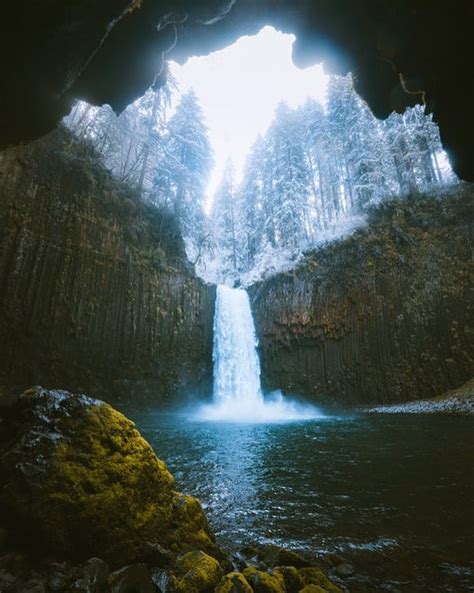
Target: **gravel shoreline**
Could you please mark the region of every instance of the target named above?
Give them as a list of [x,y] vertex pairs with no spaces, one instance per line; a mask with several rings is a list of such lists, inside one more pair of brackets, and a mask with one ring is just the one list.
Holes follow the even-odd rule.
[[389,405],[381,405],[361,408],[361,411],[367,413],[404,414],[418,413],[421,414],[447,414],[474,415],[474,378],[458,389],[449,391],[442,395],[434,398]]

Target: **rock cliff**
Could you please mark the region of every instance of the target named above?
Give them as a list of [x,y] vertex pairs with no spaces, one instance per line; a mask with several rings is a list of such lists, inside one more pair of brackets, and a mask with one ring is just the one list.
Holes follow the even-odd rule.
[[167,400],[171,393],[181,394],[210,382],[214,289],[197,279],[192,268],[187,262],[182,241],[175,223],[168,215],[145,206],[131,190],[114,180],[88,148],[79,144],[64,130],[58,131],[26,148],[6,151],[0,157],[0,392],[24,388],[34,384],[85,391],[92,395],[99,393],[114,401],[144,398],[154,402]]
[[335,404],[353,404],[369,402],[395,402],[433,396],[460,385],[472,376],[474,354],[472,312],[472,217],[473,189],[467,186],[455,194],[434,198],[419,196],[406,201],[394,200],[371,213],[368,227],[345,239],[309,254],[294,272],[277,275],[251,288],[256,326],[260,342],[262,372],[267,388],[280,388],[287,392],[306,396],[313,400]]

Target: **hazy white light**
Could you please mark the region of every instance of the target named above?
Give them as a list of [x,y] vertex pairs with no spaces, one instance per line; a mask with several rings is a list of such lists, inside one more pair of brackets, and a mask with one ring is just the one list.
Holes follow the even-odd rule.
[[173,62],[170,66],[182,92],[192,87],[197,93],[207,121],[216,164],[208,189],[208,205],[222,173],[227,158],[231,156],[234,162],[237,178],[240,174],[248,151],[259,134],[265,132],[272,120],[275,108],[280,101],[284,100],[294,107],[303,103],[309,96],[324,102],[327,83],[327,78],[320,64],[303,70],[297,68],[292,62],[291,51],[294,36],[281,33],[270,27],[264,27],[258,35],[241,37],[235,44],[205,57],[192,57],[183,67]]

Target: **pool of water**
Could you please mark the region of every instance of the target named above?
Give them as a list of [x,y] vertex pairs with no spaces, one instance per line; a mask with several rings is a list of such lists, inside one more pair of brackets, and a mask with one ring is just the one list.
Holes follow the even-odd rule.
[[131,414],[139,428],[176,477],[179,489],[200,499],[221,544],[234,550],[246,544],[272,542],[319,557],[336,553],[354,564],[357,574],[344,582],[350,591],[455,592],[474,591],[474,568],[472,553],[474,549],[474,481],[474,418],[410,415],[363,415],[274,424],[236,424],[199,421],[185,415],[148,411]]

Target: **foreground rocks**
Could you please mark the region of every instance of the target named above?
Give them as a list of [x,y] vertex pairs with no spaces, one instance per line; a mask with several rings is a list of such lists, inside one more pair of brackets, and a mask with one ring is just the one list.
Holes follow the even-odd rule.
[[107,564],[98,558],[91,558],[81,565],[73,565],[65,563],[46,563],[33,565],[22,558],[16,556],[0,558],[0,592],[5,593],[304,593],[342,593],[341,589],[329,580],[319,568],[312,567],[298,570],[294,567],[278,567],[269,571],[260,570],[254,567],[248,567],[243,572],[233,571],[226,574],[216,560],[202,552],[194,552],[181,557],[174,571],[162,571],[142,563],[136,563],[125,566],[111,573]]
[[86,396],[34,387],[0,409],[0,544],[0,593],[214,593],[338,593],[342,590],[329,580],[320,568],[313,566],[296,553],[273,546],[244,549],[233,561],[218,547],[198,500],[177,492],[173,476],[136,429],[133,423],[109,405]]
[[86,397],[37,387],[26,392],[5,412],[4,431],[1,448],[0,480],[3,486],[0,496],[0,522],[21,541],[25,537],[34,545],[46,546],[56,553],[78,557],[96,555],[112,563],[130,562],[154,552],[153,545],[159,545],[172,556],[197,548],[215,554],[220,554],[198,500],[177,492],[173,477],[130,421],[106,403]]

